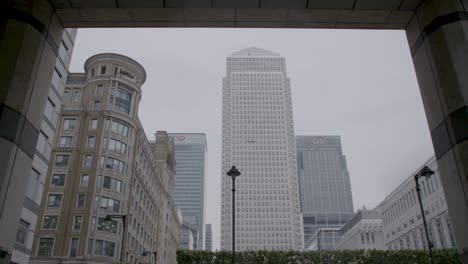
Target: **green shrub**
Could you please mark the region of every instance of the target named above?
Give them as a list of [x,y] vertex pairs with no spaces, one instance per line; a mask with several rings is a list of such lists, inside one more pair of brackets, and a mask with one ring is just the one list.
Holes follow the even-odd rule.
[[[318,251],[306,251],[302,252],[292,251],[267,251],[261,250],[259,251],[254,251],[236,252],[236,263],[239,264],[430,264],[430,259],[427,251],[411,250],[392,251],[372,250],[366,250]],[[177,252],[177,258],[178,264],[231,264],[232,254],[228,251],[219,251],[217,252],[181,250]],[[434,250],[434,259],[436,264],[461,264],[456,249],[451,249],[447,250]]]

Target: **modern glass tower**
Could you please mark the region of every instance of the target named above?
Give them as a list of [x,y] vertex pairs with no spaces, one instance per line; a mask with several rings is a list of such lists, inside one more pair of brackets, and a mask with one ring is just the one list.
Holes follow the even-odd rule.
[[297,159],[301,201],[301,208],[304,219],[304,230],[306,249],[311,244],[315,244],[314,249],[335,249],[335,245],[339,238],[339,228],[351,218],[353,214],[353,207],[350,180],[345,157],[342,153],[341,141],[339,136],[296,136]]
[[170,133],[169,135],[173,138],[175,147],[176,169],[176,173],[174,191],[174,201],[176,205],[182,212],[183,220],[198,228],[198,232],[197,241],[195,241],[195,249],[200,250],[203,248],[202,243],[203,239],[204,221],[204,195],[206,159],[207,146],[206,135],[202,133]]
[[236,180],[236,250],[242,250],[299,250],[303,248],[302,218],[300,211],[295,144],[290,85],[289,79],[286,75],[285,57],[269,51],[252,47],[234,53],[227,58],[227,72],[223,82],[222,167],[222,201],[221,246],[222,250],[230,250],[232,246],[231,178],[225,175],[232,165],[236,165],[242,174]]

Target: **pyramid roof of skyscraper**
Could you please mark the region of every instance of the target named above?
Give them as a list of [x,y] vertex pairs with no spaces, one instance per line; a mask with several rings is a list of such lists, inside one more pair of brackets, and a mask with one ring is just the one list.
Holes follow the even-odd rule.
[[279,57],[280,55],[281,54],[276,53],[263,49],[255,47],[248,47],[250,48],[243,49],[239,51],[233,53],[228,57],[246,57],[244,56],[250,57],[248,56],[255,57]]

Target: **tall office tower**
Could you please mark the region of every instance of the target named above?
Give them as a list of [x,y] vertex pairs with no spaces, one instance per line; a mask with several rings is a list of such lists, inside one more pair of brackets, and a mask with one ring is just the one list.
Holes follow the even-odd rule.
[[[171,148],[173,140],[164,133],[158,132],[157,137],[162,137],[158,151],[150,146],[138,117],[138,107],[141,97],[141,86],[147,77],[145,71],[139,63],[122,55],[105,53],[92,56],[85,62],[85,73],[70,73],[65,87],[63,105],[58,118],[58,123],[47,174],[44,183],[44,193],[38,212],[38,225],[35,232],[30,263],[109,263],[123,260],[130,263],[146,261],[154,264],[155,260],[141,257],[142,249],[160,252],[159,234],[174,230],[162,225],[164,219],[174,220],[177,224],[177,218],[170,217],[175,214],[166,212],[175,206],[170,202],[171,186],[175,172],[173,151],[170,155],[162,150]],[[175,263],[175,247],[170,256],[164,263]]]
[[207,146],[206,135],[202,133],[171,133],[169,134],[173,139],[175,148],[176,166],[176,173],[174,191],[174,201],[177,207],[181,210],[184,222],[189,223],[193,229],[194,225],[198,230],[195,243],[194,250],[202,250],[204,223],[204,195],[206,159]]
[[350,180],[345,157],[342,152],[341,141],[339,136],[296,136],[296,142],[298,170],[301,200],[301,208],[304,220],[304,227],[305,247],[311,249],[335,249],[335,245],[340,240],[339,230],[353,215],[353,207]]
[[208,251],[212,251],[212,225],[210,224],[206,224],[205,228],[206,232],[205,237],[205,250]]
[[222,167],[222,203],[221,248],[229,251],[232,247],[232,191],[232,179],[225,174],[235,164],[242,174],[236,180],[236,249],[241,250],[302,250],[303,244],[302,220],[300,209],[294,132],[290,85],[289,79],[286,75],[285,57],[269,51],[252,47],[234,53],[227,58],[227,72],[223,82]]
[[[7,205],[21,210],[21,217],[17,226],[11,226],[7,228],[12,231],[16,230],[16,239],[11,258],[12,263],[24,264],[28,263],[31,252],[35,229],[44,186],[44,182],[47,174],[52,145],[55,137],[55,131],[62,102],[62,98],[68,73],[68,68],[71,60],[71,56],[77,31],[76,29],[66,29],[63,32],[54,71],[52,73],[52,81],[49,87],[44,115],[42,116],[41,127],[39,132],[38,141],[35,148],[33,161],[29,176],[25,181],[26,191],[24,199]],[[1,231],[2,237],[6,238],[5,233]]]

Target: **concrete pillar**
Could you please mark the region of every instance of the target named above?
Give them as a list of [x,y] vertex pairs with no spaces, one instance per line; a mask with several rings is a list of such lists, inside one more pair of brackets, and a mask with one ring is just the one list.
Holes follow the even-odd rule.
[[54,9],[48,0],[2,0],[0,4],[0,163],[0,263],[9,263],[16,238],[16,232],[21,213],[26,185],[26,181],[31,171],[32,160],[36,149],[36,145],[51,79],[63,30],[63,27],[55,14]]
[[407,36],[418,80],[439,167],[441,180],[444,188],[458,248],[463,263],[468,263],[468,11],[468,0],[426,0],[419,6],[406,31]]

